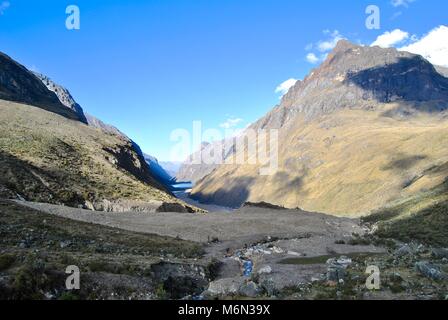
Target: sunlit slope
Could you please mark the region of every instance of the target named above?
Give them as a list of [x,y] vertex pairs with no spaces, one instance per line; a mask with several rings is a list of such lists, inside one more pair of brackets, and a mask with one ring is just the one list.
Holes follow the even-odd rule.
[[381,207],[394,200],[428,190],[441,184],[448,175],[447,170],[432,170],[448,161],[448,118],[435,114],[422,113],[409,118],[389,117],[386,112],[395,108],[394,104],[380,106],[376,111],[356,110],[342,110],[307,121],[299,117],[280,132],[279,160],[279,171],[273,176],[263,177],[258,174],[259,166],[222,166],[196,185],[194,192],[201,200],[237,206],[246,201],[256,202],[263,201],[288,207],[300,207],[306,210],[322,212],[345,216],[359,216]]
[[74,121],[36,107],[0,100],[0,187],[6,195],[17,194],[28,200],[63,204],[75,206],[94,205],[103,206],[104,201],[129,200],[138,203],[179,202],[164,191],[163,187],[151,177],[139,156],[126,139],[88,126],[78,121]]

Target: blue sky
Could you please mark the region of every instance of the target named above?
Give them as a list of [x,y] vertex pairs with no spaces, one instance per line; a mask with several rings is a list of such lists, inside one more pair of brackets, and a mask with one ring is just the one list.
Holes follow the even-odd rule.
[[[446,0],[323,1],[275,0],[162,0],[92,1],[84,0],[58,1],[0,0],[0,50],[30,68],[40,71],[59,83],[67,87],[86,111],[116,126],[140,144],[143,150],[163,160],[169,158],[171,146],[170,134],[176,127],[191,130],[193,121],[201,119],[205,128],[219,128],[229,119],[235,120],[227,124],[243,127],[262,116],[279,102],[280,93],[275,91],[278,85],[290,78],[301,79],[315,66],[305,58],[311,54],[320,59],[326,52],[319,50],[319,45],[340,37],[370,45],[380,34],[397,29],[410,34],[403,42],[415,41],[436,27],[448,23],[448,4]],[[81,13],[81,30],[70,30],[65,29],[66,7],[72,4],[79,6]],[[365,8],[373,3],[381,9],[381,30],[367,30]]]

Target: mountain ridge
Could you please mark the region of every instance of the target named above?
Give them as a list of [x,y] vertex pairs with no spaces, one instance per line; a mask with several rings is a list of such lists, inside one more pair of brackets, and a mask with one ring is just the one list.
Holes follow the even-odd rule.
[[206,203],[211,202],[221,205],[238,207],[245,202],[266,202],[291,208],[300,207],[308,211],[315,211],[338,215],[359,216],[384,205],[406,194],[433,187],[442,182],[440,177],[429,183],[427,176],[411,187],[402,188],[415,176],[425,176],[425,170],[448,159],[448,154],[444,137],[447,133],[448,79],[440,74],[433,65],[420,56],[390,48],[356,46],[346,41],[340,41],[321,66],[313,70],[303,81],[297,82],[274,108],[248,128],[253,129],[279,129],[279,171],[272,177],[262,177],[257,173],[260,166],[242,165],[220,165],[200,180],[193,190],[192,195],[195,199]]
[[166,186],[155,178],[144,158],[143,153],[137,144],[117,129],[91,116],[87,116],[71,95],[69,91],[45,76],[33,73],[6,55],[0,53],[0,160],[1,166],[0,189],[1,197],[23,198],[27,200],[84,207],[88,209],[106,211],[146,210],[151,211],[160,210],[193,211],[197,210],[174,198]]

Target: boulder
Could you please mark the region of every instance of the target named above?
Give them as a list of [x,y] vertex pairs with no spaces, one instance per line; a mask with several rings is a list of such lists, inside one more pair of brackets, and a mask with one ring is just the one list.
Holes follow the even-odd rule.
[[448,249],[440,248],[433,248],[431,251],[432,256],[435,258],[440,259],[444,259],[444,258],[448,259]]
[[228,278],[224,279],[220,279],[210,283],[205,295],[215,297],[221,297],[230,296],[238,294],[240,288],[245,281],[241,278]]
[[444,274],[441,272],[440,268],[428,262],[424,261],[420,262],[415,263],[415,268],[419,273],[428,278],[435,280],[441,280],[444,278]]
[[271,266],[264,266],[258,270],[258,274],[270,274],[272,273],[272,269]]
[[260,296],[263,291],[257,284],[251,281],[249,282],[242,284],[239,289],[239,294],[242,296],[251,298],[255,298],[259,296]]
[[399,258],[412,255],[414,254],[414,252],[410,245],[406,244],[399,248],[394,252],[394,256],[398,257]]

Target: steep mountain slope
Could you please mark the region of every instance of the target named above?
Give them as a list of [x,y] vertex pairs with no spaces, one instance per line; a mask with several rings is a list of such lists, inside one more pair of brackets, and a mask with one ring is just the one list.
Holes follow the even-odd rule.
[[70,108],[66,108],[59,100],[55,93],[49,91],[41,81],[31,72],[23,66],[16,62],[6,55],[0,52],[0,99],[5,100],[34,105],[48,111],[56,113],[68,118],[85,122],[83,118]]
[[43,75],[38,77],[5,55],[0,55],[0,93],[0,197],[21,197],[28,200],[87,207],[91,209],[110,211],[123,211],[132,209],[163,210],[167,209],[167,203],[176,205],[169,206],[171,210],[191,211],[192,209],[168,194],[167,189],[154,176],[143,158],[143,154],[138,146],[118,130],[92,117],[89,126],[81,107],[76,103],[67,90],[57,85]]
[[159,161],[160,166],[172,177],[176,177],[183,163],[178,161]]
[[175,183],[175,178],[170,175],[166,171],[159,163],[158,159],[152,156],[144,154],[144,157],[147,164],[148,164],[151,171],[154,176],[155,177],[168,188],[174,183]]
[[90,126],[98,129],[107,134],[115,135],[129,144],[139,157],[145,160],[142,164],[156,181],[165,189],[170,190],[171,185],[173,182],[173,177],[169,176],[154,157],[144,154],[139,146],[125,134],[115,127],[105,123],[99,119],[89,114],[85,114],[82,108],[75,100],[67,89],[56,83],[48,77],[44,75],[35,73],[35,74],[46,86],[49,90],[55,93],[63,105],[72,110],[77,114],[81,120]]
[[88,123],[86,116],[83,110],[80,105],[76,102],[68,90],[52,81],[49,77],[39,73],[33,73],[47,88],[49,90],[54,93],[62,104],[77,114],[78,118],[84,123]]
[[257,202],[264,201],[289,207],[300,207],[306,210],[349,216],[361,215],[402,197],[413,195],[441,184],[447,176],[447,172],[435,175],[430,169],[448,161],[448,79],[439,74],[432,65],[420,56],[387,48],[357,46],[341,40],[322,65],[303,80],[298,82],[282,99],[281,104],[253,125],[252,129],[279,129],[279,167],[277,173],[271,176],[259,176],[259,165],[222,165],[200,181],[193,191],[193,196],[201,201],[234,206],[239,206],[246,201]]

